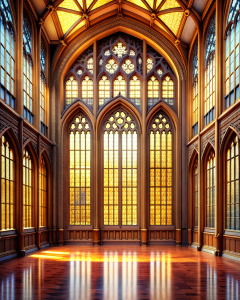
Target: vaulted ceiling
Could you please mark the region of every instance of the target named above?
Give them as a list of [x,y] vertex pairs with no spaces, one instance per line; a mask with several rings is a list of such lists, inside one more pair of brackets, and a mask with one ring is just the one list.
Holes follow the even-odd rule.
[[188,44],[191,40],[193,34],[196,29],[196,25],[201,19],[201,14],[206,4],[206,0],[119,0],[57,0],[53,1],[43,0],[30,0],[38,15],[44,22],[44,26],[49,38],[53,42],[59,40],[68,40],[75,35],[85,30],[90,26],[102,20],[115,15],[118,18],[124,18],[124,16],[135,18],[144,22],[155,29],[160,31],[166,36],[172,39]]

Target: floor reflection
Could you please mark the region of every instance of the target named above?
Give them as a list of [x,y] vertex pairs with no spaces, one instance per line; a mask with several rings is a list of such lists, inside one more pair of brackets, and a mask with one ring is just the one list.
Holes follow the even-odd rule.
[[236,299],[240,299],[239,281],[232,276],[231,275],[227,275],[226,278],[227,285],[226,294],[226,299],[234,300]]
[[136,253],[128,252],[129,253],[123,252],[122,257],[122,299],[129,299],[133,300],[137,299],[137,255]]
[[[14,274],[12,274],[3,279],[0,286],[1,286],[1,291],[0,295],[1,295],[0,299],[7,299],[5,300],[15,299],[15,279]],[[1,265],[0,267],[1,269]]]
[[32,266],[30,265],[31,266],[23,270],[23,278],[22,291],[22,295],[23,299],[29,299],[29,300],[33,299],[32,290],[33,287],[32,282]]

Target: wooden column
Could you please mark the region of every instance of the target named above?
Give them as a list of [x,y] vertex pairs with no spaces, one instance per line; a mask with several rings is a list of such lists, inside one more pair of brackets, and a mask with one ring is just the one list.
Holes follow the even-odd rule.
[[218,118],[221,113],[221,110],[223,98],[223,91],[222,87],[223,79],[223,66],[222,61],[223,53],[223,32],[222,28],[223,20],[223,9],[221,0],[216,1],[216,47],[215,53],[216,69],[216,92],[215,115],[215,175],[216,173],[215,182],[215,249],[216,247],[215,254],[220,256],[222,252],[222,245],[223,223],[223,209],[222,200],[220,196],[223,191],[223,187],[219,185],[220,177],[224,175],[219,168],[220,164],[220,152],[219,129],[219,123]]
[[41,146],[40,148],[41,142],[41,136],[39,133],[38,138],[38,150],[37,167],[36,169],[37,173],[36,175],[37,179],[37,183],[36,187],[37,191],[36,198],[36,205],[35,209],[36,213],[36,224],[35,222],[37,236],[36,241],[37,241],[36,244],[39,250],[40,248],[41,250],[41,233],[39,223],[40,225],[39,214],[39,193],[40,189],[39,180],[39,174],[41,159],[40,155],[41,153]]
[[140,197],[141,203],[141,245],[147,245],[147,210],[148,212],[147,203],[147,192],[146,188],[148,184],[146,180],[147,176],[146,177],[147,169],[147,158],[146,160],[148,153],[146,148],[147,142],[147,130],[146,126],[147,104],[147,52],[147,44],[145,40],[143,40],[143,73],[142,96],[142,103],[141,101],[142,109],[142,125],[141,148],[141,187],[140,189],[141,193]]

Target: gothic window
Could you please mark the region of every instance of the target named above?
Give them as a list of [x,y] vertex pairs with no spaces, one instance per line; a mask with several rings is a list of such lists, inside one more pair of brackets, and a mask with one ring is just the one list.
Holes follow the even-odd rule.
[[46,53],[45,46],[43,40],[41,39],[40,59],[40,64],[41,68],[40,75],[40,125],[41,131],[45,136],[47,133],[47,128],[46,124],[47,122],[46,117],[47,113],[46,108],[47,108],[46,101],[47,101],[46,96],[46,78],[45,74],[46,64],[46,59],[45,61]]
[[114,46],[112,52],[113,50],[113,52],[118,58],[122,58],[127,52],[127,48],[122,42],[118,42],[117,45]]
[[108,117],[104,125],[103,157],[104,173],[103,184],[104,188],[103,195],[103,202],[104,206],[103,210],[104,218],[104,225],[116,225],[120,226],[129,225],[138,225],[137,217],[138,197],[137,170],[138,148],[137,127],[135,122],[131,116],[122,109],[119,109]]
[[215,15],[214,15],[209,26],[206,39],[205,60],[205,96],[204,113],[205,125],[209,124],[215,118],[215,114],[214,110],[215,106],[215,86],[216,82],[215,73],[215,41],[216,43],[215,26],[216,20]]
[[153,63],[153,59],[149,57],[147,59],[147,73],[149,73],[152,69],[154,64]]
[[119,95],[123,95],[121,96],[126,97],[126,82],[122,75],[119,75],[114,81],[114,97],[115,97]]
[[77,99],[78,99],[78,83],[76,79],[72,76],[70,76],[66,83],[66,104],[68,105],[70,104]]
[[47,178],[48,178],[46,163],[43,157],[41,157],[39,169],[39,226],[41,227],[45,227],[48,225],[47,218],[47,209],[48,191],[48,182]]
[[23,154],[23,227],[26,228],[33,227],[33,166],[31,157],[28,150],[24,149]]
[[87,68],[90,73],[93,74],[93,59],[91,56],[87,61]]
[[168,103],[172,105],[173,104],[174,92],[174,84],[172,79],[168,76],[167,76],[163,79],[162,86],[162,99]]
[[135,68],[135,67],[131,60],[130,59],[126,59],[122,65],[122,68],[126,74],[129,74],[133,72]]
[[84,76],[86,77],[82,80],[82,99],[87,105],[92,106],[93,104],[93,83],[92,79],[88,76]]
[[106,75],[103,75],[99,81],[99,105],[101,106],[105,104],[106,102],[110,100],[110,81]]
[[239,15],[238,11],[240,6],[239,1],[232,0],[229,13],[228,20],[228,25],[226,35],[226,39],[225,44],[226,42],[225,73],[225,106],[226,108],[233,104],[233,103],[239,99],[239,72],[240,66],[239,68],[240,63],[239,54],[240,41],[239,20]]
[[240,230],[240,222],[239,224],[240,216],[240,198],[239,194],[240,184],[239,175],[240,177],[239,166],[239,149],[240,151],[239,143],[239,139],[236,135],[231,141],[227,149],[226,166],[226,226],[225,224],[226,229],[235,230]]
[[105,69],[106,67],[106,71],[110,74],[114,74],[118,68],[118,65],[114,59],[110,59],[107,63]]
[[210,228],[214,228],[215,226],[215,155],[212,149],[209,154],[207,159],[206,178],[206,227]]
[[141,85],[140,81],[136,75],[134,75],[130,81],[130,85],[129,90],[130,88],[130,96],[131,102],[135,104],[135,105],[139,107],[140,105],[140,99],[141,101],[140,95],[141,89]]
[[15,43],[14,38],[15,40],[11,11],[7,0],[2,0],[1,3],[0,24],[1,28],[1,34],[0,38],[1,48],[1,99],[5,101],[9,105],[13,108],[15,108]]
[[30,21],[29,21],[28,17],[24,12],[23,25],[23,65],[24,85],[23,89],[24,97],[24,118],[26,118],[29,122],[33,124],[33,117],[34,117],[32,112],[33,110],[33,73],[32,75],[33,62],[31,57],[32,53],[31,29]]
[[192,114],[193,112],[192,118],[192,122],[193,136],[195,136],[198,132],[198,43],[195,47],[193,55],[193,60],[192,67],[193,77],[192,94],[193,92],[192,99],[193,99],[192,106]]
[[150,107],[154,105],[159,99],[159,83],[158,79],[154,76],[150,76],[152,77],[148,80],[148,107]]
[[161,111],[154,117],[152,122],[150,126],[150,225],[172,225],[172,179],[173,173],[172,166],[173,168],[172,131],[172,127],[168,117]]
[[1,173],[1,192],[0,197],[1,201],[0,214],[0,230],[6,230],[15,228],[15,159],[14,155],[13,150],[7,137],[2,136],[1,141],[1,159],[0,163],[1,167],[0,169]]
[[83,114],[79,114],[73,121],[70,126],[70,188],[69,192],[70,200],[70,212],[69,225],[90,225],[91,220],[90,219],[91,177],[91,135],[90,126],[88,121]]
[[198,159],[196,158],[194,162],[193,169],[193,224],[194,226],[198,226],[198,203],[199,199],[198,192],[198,182],[199,178],[198,173]]

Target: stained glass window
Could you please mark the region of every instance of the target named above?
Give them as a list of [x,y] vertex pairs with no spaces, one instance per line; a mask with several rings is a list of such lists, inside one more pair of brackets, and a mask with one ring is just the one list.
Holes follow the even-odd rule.
[[173,164],[172,159],[172,131],[171,124],[168,117],[162,112],[159,112],[154,118],[151,124],[150,129],[150,200],[150,225],[172,225],[172,168]]
[[78,99],[78,83],[76,79],[72,76],[70,76],[66,83],[66,105],[68,105],[70,104],[77,99]]
[[231,141],[229,145],[227,150],[226,165],[226,226],[225,224],[226,229],[235,230],[240,230],[240,197],[239,193],[240,187],[240,182],[239,178],[240,174],[239,167],[239,139],[236,135]]
[[0,196],[1,202],[0,213],[1,217],[0,226],[0,230],[6,230],[15,228],[15,170],[15,159],[14,155],[13,150],[8,139],[4,136],[2,136],[1,141],[1,192]]
[[41,159],[39,169],[39,226],[41,227],[46,226],[48,225],[47,218],[47,204],[48,194],[48,190],[47,183],[48,185],[47,176],[47,170],[46,163],[43,157],[41,157]]
[[118,68],[118,65],[114,59],[109,59],[111,60],[107,60],[109,61],[107,62],[105,67],[107,72],[111,74],[114,74]]
[[195,136],[198,132],[198,43],[195,47],[193,55],[192,71],[193,73],[193,83],[192,90],[193,96],[192,94],[193,100],[193,105],[192,109],[193,115],[192,123],[193,135]]
[[206,227],[210,228],[214,228],[215,226],[215,155],[213,151],[214,150],[211,150],[207,160],[206,180]]
[[[225,70],[225,106],[226,108],[233,104],[233,103],[239,99],[239,75],[240,63],[239,54],[240,40],[239,21],[240,17],[238,15],[234,23],[229,26],[226,35],[226,42],[225,40],[226,45]],[[239,6],[239,1],[233,0],[231,4],[229,15],[229,22],[234,20],[235,15],[238,13]]]
[[70,203],[70,225],[90,225],[90,209],[91,187],[91,135],[90,126],[88,121],[84,115],[80,114],[73,121],[70,126],[70,187],[69,191]]
[[140,106],[141,103],[140,102],[141,99],[140,98],[141,86],[140,81],[137,76],[133,76],[131,80],[130,81],[129,88],[130,86],[130,98],[131,102],[138,106]]
[[135,122],[131,116],[123,110],[119,109],[110,116],[108,118],[104,126],[104,164],[104,189],[103,193],[104,197],[104,225],[137,225],[137,202],[138,195],[137,186],[137,146],[137,130]]
[[1,33],[0,37],[1,51],[1,99],[13,108],[15,108],[15,49],[14,32],[12,24],[12,19],[11,12],[8,1],[4,0],[5,1],[1,1],[1,8],[4,15],[0,14],[0,19]]
[[129,74],[133,72],[135,68],[135,67],[131,60],[130,59],[126,59],[123,64],[122,67],[122,68],[126,74]]
[[93,104],[93,83],[92,79],[88,76],[85,76],[84,80],[82,82],[82,99],[87,105],[92,106]]
[[92,75],[93,73],[93,58],[92,57],[88,59],[87,62],[87,68]]
[[205,74],[205,96],[204,113],[205,125],[209,124],[215,117],[214,106],[215,108],[215,86],[216,82],[215,73],[215,41],[216,43],[215,27],[216,19],[214,14],[209,26],[207,35],[206,40],[205,59],[206,63]]
[[123,95],[121,96],[126,97],[126,82],[122,75],[120,75],[115,79],[114,84],[114,97],[118,96],[119,95]]
[[24,149],[23,154],[23,227],[26,228],[33,227],[33,169],[32,160],[28,150]]
[[104,75],[99,81],[99,104],[100,106],[104,104],[105,103],[110,100],[110,82],[108,78]]
[[149,73],[152,69],[154,64],[153,63],[153,59],[149,57],[147,59],[147,73]]
[[158,79],[154,76],[150,76],[152,77],[148,80],[148,107],[150,107],[159,101],[159,83]]
[[46,72],[46,53],[45,44],[42,38],[41,37],[41,42],[40,57],[40,62],[41,70],[44,72]]
[[172,79],[168,76],[167,76],[163,79],[162,86],[162,99],[167,102],[171,105],[173,105],[174,91],[174,84]]
[[112,51],[118,58],[122,58],[127,52],[127,48],[122,42],[118,42],[117,45],[114,46],[112,50]]
[[193,222],[194,226],[198,226],[198,198],[199,200],[198,191],[198,182],[199,178],[198,173],[198,159],[196,158],[194,162],[193,169],[193,218],[194,218]]
[[41,132],[45,135],[47,134],[46,117],[46,80],[45,76],[42,71],[40,77],[40,122]]

